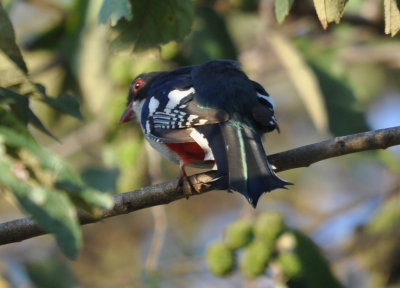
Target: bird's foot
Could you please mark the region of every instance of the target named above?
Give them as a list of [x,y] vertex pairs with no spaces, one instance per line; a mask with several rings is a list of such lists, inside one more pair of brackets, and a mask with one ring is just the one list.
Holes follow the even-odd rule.
[[194,186],[192,184],[189,177],[187,175],[185,170],[184,169],[184,165],[181,165],[180,168],[178,176],[179,179],[178,184],[178,188],[181,189],[186,199],[189,199],[189,197],[195,194],[196,194],[196,190]]

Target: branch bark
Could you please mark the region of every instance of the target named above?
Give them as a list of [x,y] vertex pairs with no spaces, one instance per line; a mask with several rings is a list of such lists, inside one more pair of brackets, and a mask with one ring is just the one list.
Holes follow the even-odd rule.
[[[303,167],[307,167],[314,163],[327,159],[344,155],[368,150],[385,149],[392,146],[400,145],[400,126],[396,127],[339,137],[289,150],[268,156],[270,163],[276,167],[276,172]],[[223,178],[215,181],[215,171],[210,171],[193,175],[184,180],[182,186],[178,186],[178,179],[123,193],[114,196],[115,205],[112,209],[104,211],[99,217],[95,218],[83,213],[79,215],[81,225],[97,222],[103,219],[129,213],[137,210],[158,205],[167,204],[182,198],[190,194],[195,195],[204,193],[213,190],[225,189],[226,185]],[[0,245],[21,241],[48,233],[36,225],[32,218],[23,218],[0,224]]]

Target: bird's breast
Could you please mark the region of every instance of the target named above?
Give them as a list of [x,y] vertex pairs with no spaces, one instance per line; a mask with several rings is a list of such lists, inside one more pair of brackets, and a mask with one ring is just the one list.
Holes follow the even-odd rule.
[[166,146],[173,151],[178,155],[180,159],[182,164],[190,164],[199,162],[203,162],[205,157],[205,152],[199,144],[195,142],[189,142],[185,143],[166,143]]
[[207,140],[202,133],[198,132],[195,128],[189,128],[187,129],[182,129],[180,132],[187,133],[189,137],[185,137],[186,141],[182,142],[178,142],[168,141],[169,142],[156,141],[150,137],[147,138],[151,145],[166,158],[171,161],[177,163],[181,165],[188,165],[200,168],[208,167],[213,165],[215,161],[214,156]]

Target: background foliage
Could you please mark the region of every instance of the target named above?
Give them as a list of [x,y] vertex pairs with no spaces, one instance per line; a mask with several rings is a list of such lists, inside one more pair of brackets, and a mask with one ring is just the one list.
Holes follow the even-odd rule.
[[177,168],[161,159],[144,143],[137,125],[118,127],[118,119],[124,107],[129,83],[138,73],[178,67],[217,58],[239,59],[251,78],[263,84],[277,102],[277,111],[282,133],[268,136],[266,140],[268,151],[276,152],[327,138],[400,124],[399,110],[400,43],[395,36],[400,28],[400,14],[396,0],[341,1],[199,0],[138,1],[134,0],[74,1],[22,1],[1,1],[0,12],[0,216],[1,222],[22,217],[21,211],[34,217],[41,227],[53,233],[60,248],[71,260],[63,258],[49,235],[0,248],[0,287],[17,287],[22,280],[34,287],[208,287],[321,287],[321,282],[327,287],[395,287],[399,284],[399,180],[399,149],[349,156],[324,162],[305,169],[286,172],[283,177],[297,184],[288,191],[276,191],[264,197],[255,212],[239,196],[218,191],[194,198],[112,219],[81,229],[77,221],[77,208],[93,214],[112,205],[111,193],[126,191],[177,176]]

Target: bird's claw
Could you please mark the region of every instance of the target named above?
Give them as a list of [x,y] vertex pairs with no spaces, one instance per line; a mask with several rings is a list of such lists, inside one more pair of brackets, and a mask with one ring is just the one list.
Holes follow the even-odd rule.
[[181,189],[186,199],[189,199],[190,196],[195,194],[196,191],[189,178],[190,177],[184,176],[179,178],[178,185],[179,189]]

